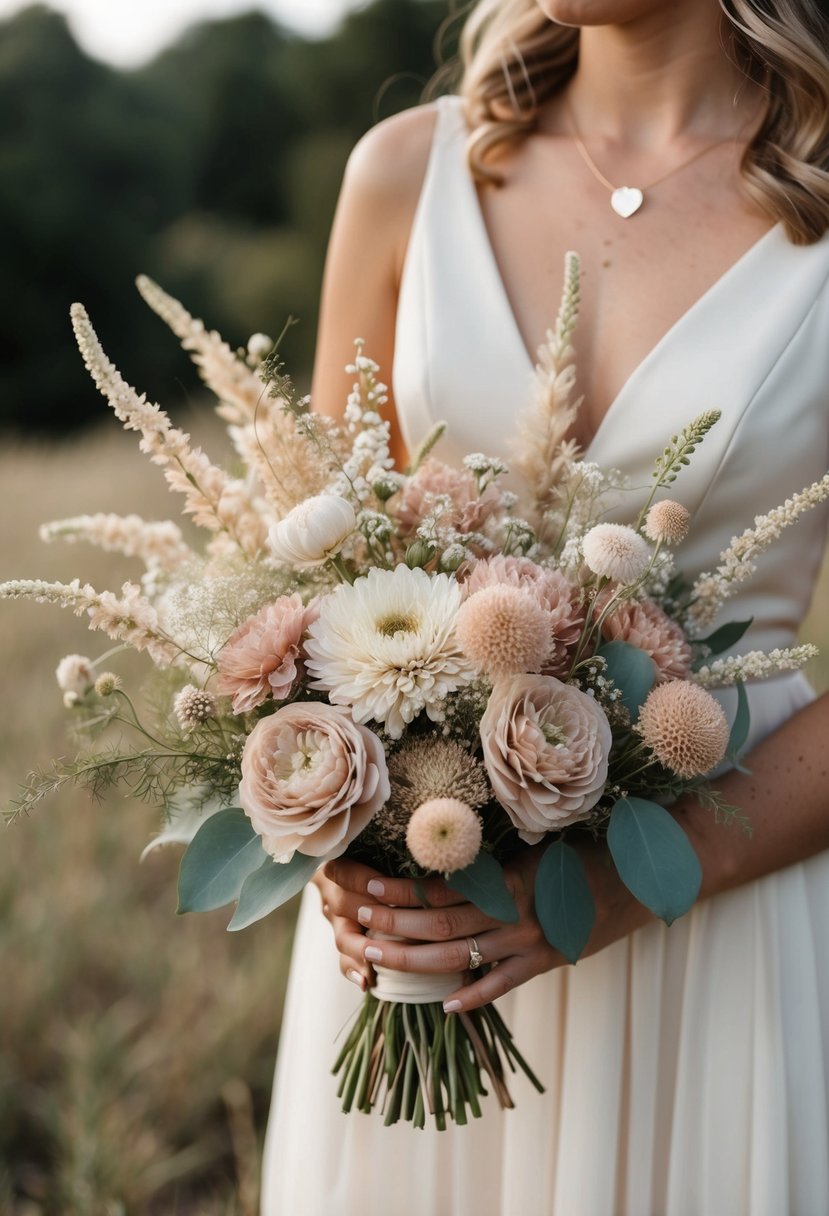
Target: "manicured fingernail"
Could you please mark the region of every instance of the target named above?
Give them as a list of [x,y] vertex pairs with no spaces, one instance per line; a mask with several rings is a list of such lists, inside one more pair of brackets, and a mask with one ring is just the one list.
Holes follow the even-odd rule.
[[383,882],[373,878],[367,885],[367,889],[368,893],[377,898],[382,898],[385,892],[385,888]]
[[347,978],[352,982],[358,986],[361,990],[365,990],[365,978],[356,970],[353,969],[348,971]]
[[365,906],[358,908],[357,918],[359,922],[367,925],[371,923],[372,915],[372,908]]
[[365,959],[372,962],[381,962],[383,958],[383,954],[382,950],[375,946],[367,946],[364,952]]
[[452,1013],[459,1012],[462,1008],[462,1003],[458,1000],[444,1002],[443,1008],[445,1013]]

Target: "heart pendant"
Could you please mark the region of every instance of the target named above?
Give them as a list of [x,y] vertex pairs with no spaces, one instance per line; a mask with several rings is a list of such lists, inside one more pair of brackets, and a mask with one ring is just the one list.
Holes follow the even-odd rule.
[[622,218],[628,218],[640,208],[643,202],[643,193],[639,188],[623,186],[616,189],[612,192],[610,202],[614,211]]

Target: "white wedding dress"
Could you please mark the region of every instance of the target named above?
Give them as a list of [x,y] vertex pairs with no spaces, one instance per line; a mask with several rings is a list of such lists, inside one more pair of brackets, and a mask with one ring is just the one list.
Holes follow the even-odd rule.
[[[499,1005],[547,1091],[541,1096],[519,1078],[513,1085],[518,1108],[502,1114],[491,1102],[482,1120],[441,1133],[383,1126],[381,1117],[341,1114],[331,1070],[337,1038],[361,996],[339,973],[330,927],[320,914],[317,889],[306,891],[297,932],[266,1148],[262,1216],[829,1216],[829,852],[699,904],[670,928],[656,922],[574,967],[564,967],[521,987]],[[804,248],[790,244],[779,226],[759,241],[679,320],[632,374],[606,416],[586,456],[645,483],[663,442],[704,408],[717,406],[724,414],[674,488],[693,516],[692,539],[681,548],[683,569],[692,574],[709,568],[732,535],[829,468],[829,238]],[[456,98],[441,101],[433,148],[408,252],[398,318],[394,386],[403,431],[413,445],[441,418],[450,426],[440,454],[449,461],[473,450],[506,454],[516,412],[526,400],[531,364],[505,294],[465,161],[463,116]],[[826,512],[810,512],[762,558],[757,574],[727,611],[730,618],[755,618],[745,645],[767,648],[792,644],[810,598],[826,532]],[[749,688],[755,742],[813,696],[804,677],[789,674]]]

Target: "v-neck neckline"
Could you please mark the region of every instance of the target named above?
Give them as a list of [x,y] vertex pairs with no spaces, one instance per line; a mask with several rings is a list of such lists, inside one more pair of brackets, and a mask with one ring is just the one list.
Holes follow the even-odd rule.
[[[647,373],[666,347],[714,297],[720,293],[749,261],[775,239],[779,239],[782,225],[778,222],[754,242],[704,290],[701,294],[670,326],[632,370],[604,413],[593,435],[583,450],[583,457],[589,455],[633,388]],[[518,359],[524,364],[525,374],[530,375],[534,373],[536,362],[523,335],[496,256],[474,180],[464,164],[464,176],[485,256],[501,308],[505,316]],[[556,319],[551,316],[550,325]]]

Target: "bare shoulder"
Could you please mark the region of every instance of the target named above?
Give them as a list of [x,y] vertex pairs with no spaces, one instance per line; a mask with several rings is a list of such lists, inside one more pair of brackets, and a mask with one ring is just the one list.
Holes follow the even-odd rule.
[[347,190],[376,201],[381,206],[393,209],[389,219],[406,219],[414,209],[424,180],[438,113],[437,104],[429,103],[402,112],[380,122],[361,139],[352,151],[347,168],[345,185]]

